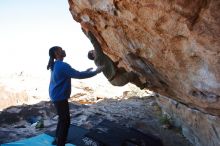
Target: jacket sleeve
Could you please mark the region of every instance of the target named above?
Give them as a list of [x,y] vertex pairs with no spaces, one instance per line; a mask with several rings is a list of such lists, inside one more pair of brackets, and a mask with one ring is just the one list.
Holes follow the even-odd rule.
[[66,77],[79,79],[83,79],[92,77],[96,75],[98,73],[95,71],[78,71],[73,68],[68,64],[65,63],[64,67],[63,68],[63,73]]

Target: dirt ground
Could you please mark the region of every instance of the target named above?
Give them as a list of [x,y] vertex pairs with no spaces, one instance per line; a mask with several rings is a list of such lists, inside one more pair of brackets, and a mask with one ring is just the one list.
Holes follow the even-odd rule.
[[[71,123],[89,129],[101,122],[102,120],[107,119],[115,122],[125,126],[134,128],[146,133],[152,134],[161,138],[165,146],[190,146],[189,142],[184,138],[180,132],[181,130],[172,126],[172,121],[168,122],[164,119],[160,109],[155,101],[155,97],[151,95],[142,97],[138,96],[134,96],[127,91],[123,96],[119,97],[112,98],[103,98],[99,97],[95,99],[93,95],[91,98],[82,98],[82,96],[87,96],[84,94],[81,95],[77,94],[70,98]],[[10,107],[4,110],[0,114],[0,143],[4,143],[14,141],[28,137],[32,136],[37,135],[46,131],[50,131],[54,130],[56,126],[57,118],[53,105],[49,102],[41,102],[34,105],[26,105]],[[39,119],[43,119],[44,123],[44,128],[37,129],[30,123],[30,117],[36,117],[39,121]]]

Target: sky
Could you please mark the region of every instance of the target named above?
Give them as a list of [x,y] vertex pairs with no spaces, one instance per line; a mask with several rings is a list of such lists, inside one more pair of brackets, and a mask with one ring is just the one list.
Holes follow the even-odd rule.
[[64,61],[69,63],[73,67],[78,70],[84,70],[90,67],[94,67],[94,63],[87,59],[87,52],[93,48],[90,42],[82,32],[79,24],[73,19],[71,14],[69,8],[68,0],[0,0],[0,61],[0,67],[1,65],[0,73],[5,73],[24,72],[38,74],[40,75],[48,72],[46,69],[49,57],[48,52],[50,47],[55,46],[61,46],[65,50],[67,55]]

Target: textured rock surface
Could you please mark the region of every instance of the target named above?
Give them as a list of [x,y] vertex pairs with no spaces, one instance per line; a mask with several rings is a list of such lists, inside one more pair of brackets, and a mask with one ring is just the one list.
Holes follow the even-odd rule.
[[143,83],[147,83],[146,87],[165,96],[172,98],[191,107],[208,114],[213,115],[220,115],[220,53],[220,0],[214,0],[137,0],[69,0],[70,7],[70,11],[74,19],[80,23],[87,23],[91,25],[91,30],[99,40],[102,46],[102,50],[115,62],[119,62],[117,67],[123,67],[128,71],[135,71]]
[[157,101],[165,112],[170,116],[171,116],[173,120],[175,125],[181,129],[184,136],[188,138],[193,145],[198,146],[219,146],[220,144],[220,117],[216,116],[212,116],[207,114],[201,113],[200,111],[193,109],[189,108],[186,106],[171,99],[169,99],[165,97],[159,97],[158,96]]
[[161,97],[158,100],[164,111],[170,114],[175,121],[175,124],[181,127],[184,135],[195,145],[209,145],[216,146],[220,144],[220,125],[219,121],[220,111],[220,42],[220,0],[137,0],[69,0],[71,14],[76,21],[82,24],[86,23],[99,41],[102,47],[103,52],[109,56],[113,61],[118,63],[117,67],[124,67],[128,72],[133,71],[138,75],[140,80],[145,84],[147,88],[167,97],[174,99],[174,100]]

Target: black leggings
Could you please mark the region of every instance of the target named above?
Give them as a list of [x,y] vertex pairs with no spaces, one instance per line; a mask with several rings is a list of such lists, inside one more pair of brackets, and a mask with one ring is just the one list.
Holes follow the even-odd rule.
[[63,100],[54,102],[55,107],[58,115],[58,122],[56,130],[56,134],[57,146],[65,146],[66,140],[68,135],[68,131],[70,124],[70,117],[69,108],[69,104],[67,99]]

